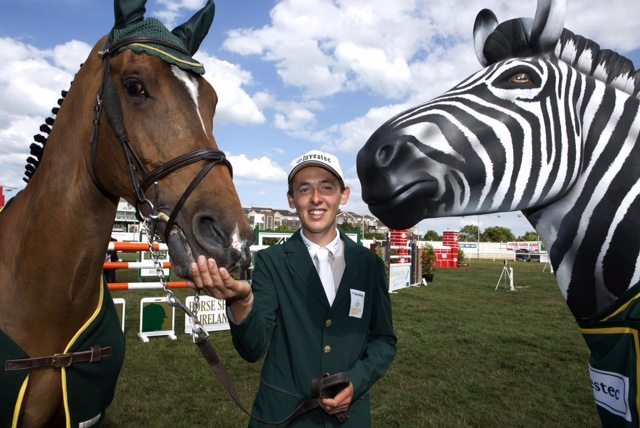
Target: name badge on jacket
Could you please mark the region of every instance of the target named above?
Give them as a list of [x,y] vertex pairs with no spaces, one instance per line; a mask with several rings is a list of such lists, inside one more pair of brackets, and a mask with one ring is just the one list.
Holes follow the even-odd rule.
[[350,307],[349,316],[357,318],[361,318],[363,314],[365,294],[365,292],[360,290],[350,289],[351,297],[351,302]]

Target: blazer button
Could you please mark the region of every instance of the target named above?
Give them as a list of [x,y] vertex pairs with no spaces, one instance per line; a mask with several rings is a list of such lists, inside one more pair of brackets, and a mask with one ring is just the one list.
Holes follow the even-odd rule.
[[327,345],[325,345],[324,348],[324,353],[326,354],[330,353],[332,349],[331,350],[331,346]]
[[327,327],[331,327],[332,323],[332,320],[331,319],[327,319],[325,322],[325,326]]

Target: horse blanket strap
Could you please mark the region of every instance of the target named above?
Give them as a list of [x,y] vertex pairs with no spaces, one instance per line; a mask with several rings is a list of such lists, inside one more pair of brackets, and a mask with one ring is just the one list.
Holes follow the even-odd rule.
[[[350,377],[347,373],[343,372],[332,375],[325,374],[321,375],[316,375],[312,380],[312,393],[314,398],[303,402],[296,407],[287,417],[279,421],[266,421],[256,417],[249,412],[240,399],[232,379],[221,363],[215,351],[209,342],[204,337],[196,337],[195,343],[205,359],[209,364],[217,378],[223,385],[233,400],[240,409],[251,418],[263,424],[276,426],[287,424],[296,418],[310,411],[320,407],[319,398],[327,398],[335,396],[339,391],[347,387],[350,382]],[[341,423],[347,420],[348,416],[348,410],[335,415]]]
[[61,354],[45,357],[29,354],[21,348],[4,332],[0,329],[0,428],[13,427],[24,409],[26,394],[32,383],[32,374],[53,368],[60,375],[60,390],[65,410],[66,427],[81,427],[98,426],[105,417],[105,411],[113,399],[118,377],[124,361],[126,344],[119,317],[106,284],[101,281],[98,285],[99,298],[94,311],[84,323],[68,341]]
[[7,360],[5,363],[5,370],[9,371],[14,370],[25,370],[37,368],[55,368],[68,367],[73,364],[82,363],[94,363],[98,362],[103,358],[108,358],[111,354],[111,346],[101,347],[98,345],[93,345],[89,351],[85,351],[59,354],[55,354],[50,356],[21,359]]
[[584,338],[591,352],[589,363],[589,373],[592,383],[592,388],[598,411],[604,426],[620,426],[637,427],[640,422],[639,416],[640,402],[640,342],[639,338],[640,326],[640,285],[636,284],[607,309],[595,317],[577,320]]

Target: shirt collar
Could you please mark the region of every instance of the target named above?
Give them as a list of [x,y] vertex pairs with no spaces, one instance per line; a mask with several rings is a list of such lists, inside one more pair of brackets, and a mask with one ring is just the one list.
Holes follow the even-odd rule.
[[[331,255],[335,257],[340,247],[341,241],[339,232],[336,228],[336,235],[334,239],[328,244],[324,247],[331,253]],[[323,248],[317,244],[311,241],[303,233],[302,229],[300,234],[303,241],[312,256],[316,253],[319,248]]]

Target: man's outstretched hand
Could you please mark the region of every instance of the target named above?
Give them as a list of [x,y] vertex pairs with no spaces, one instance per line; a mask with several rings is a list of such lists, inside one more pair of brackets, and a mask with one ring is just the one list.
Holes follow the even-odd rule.
[[228,306],[232,313],[236,323],[240,323],[251,310],[253,302],[253,295],[250,284],[245,281],[236,280],[225,268],[218,268],[216,261],[212,258],[206,259],[204,255],[199,255],[196,262],[191,264],[191,270],[193,281],[188,281],[189,287],[203,292],[208,295],[218,299],[226,300]]

